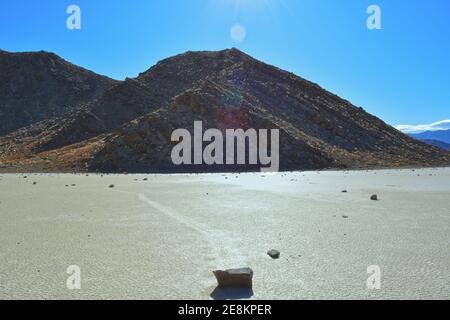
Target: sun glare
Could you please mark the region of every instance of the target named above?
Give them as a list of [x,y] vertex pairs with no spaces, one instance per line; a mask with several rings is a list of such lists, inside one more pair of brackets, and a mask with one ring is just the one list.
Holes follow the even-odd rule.
[[[269,9],[270,7],[270,3],[274,1],[274,0],[215,0],[213,1],[219,2],[222,6],[227,7],[232,7],[236,15],[237,14],[239,13],[263,9]],[[275,0],[277,1],[282,1],[280,0]]]
[[284,4],[283,0],[213,0],[216,5],[218,4],[223,10],[233,10],[234,15],[234,19],[231,23],[230,32],[230,37],[233,42],[238,43],[242,42],[246,39],[247,33],[247,29],[245,25],[240,21],[243,15],[250,12],[254,14],[256,12],[257,14],[261,11],[271,12],[271,4],[275,1]]

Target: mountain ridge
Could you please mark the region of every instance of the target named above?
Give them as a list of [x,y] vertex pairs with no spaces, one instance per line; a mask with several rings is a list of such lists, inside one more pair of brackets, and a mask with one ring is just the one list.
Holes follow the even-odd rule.
[[0,126],[0,135],[4,135],[26,126],[63,115],[70,110],[74,110],[81,105],[89,102],[103,94],[106,89],[115,84],[115,80],[97,74],[84,68],[75,65],[65,60],[53,53],[43,51],[31,52],[9,52],[2,50],[0,54],[0,115],[2,119]]
[[174,166],[170,160],[170,150],[174,145],[170,138],[170,133],[177,128],[190,128],[195,120],[202,120],[207,125],[220,129],[277,128],[281,131],[281,170],[294,170],[336,168],[358,168],[445,165],[449,164],[449,154],[407,136],[356,106],[314,83],[288,72],[255,59],[239,50],[233,48],[220,51],[187,52],[161,61],[136,77],[114,82],[95,98],[52,119],[45,119],[29,128],[24,128],[0,139],[0,151],[4,152],[0,159],[0,165],[5,170],[27,169],[39,171],[49,171],[169,172],[250,171],[257,169],[250,166],[200,166],[196,167]]
[[450,151],[450,144],[442,141],[437,140],[423,139],[421,141],[433,146],[438,147],[445,150]]
[[414,138],[421,140],[434,140],[443,142],[449,144],[450,142],[450,129],[446,129],[448,130],[442,130],[426,131],[421,133],[413,134],[415,133],[409,134],[409,135]]
[[423,142],[433,146],[441,148],[445,150],[450,151],[450,129],[445,129],[447,130],[441,130],[427,131],[420,133],[413,133],[407,134],[410,136]]

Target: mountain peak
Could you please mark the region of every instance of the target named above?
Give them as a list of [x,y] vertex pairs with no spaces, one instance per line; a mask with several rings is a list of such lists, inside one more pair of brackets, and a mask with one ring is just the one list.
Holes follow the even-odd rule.
[[179,63],[182,59],[203,59],[207,60],[212,59],[223,59],[230,58],[236,60],[253,59],[251,56],[243,52],[236,48],[234,47],[216,51],[190,51],[167,58],[158,63],[173,62]]
[[235,47],[231,47],[220,51],[218,52],[221,52],[229,54],[236,55],[249,56],[249,55]]
[[19,128],[62,115],[78,105],[89,102],[98,97],[116,82],[112,79],[102,76],[68,62],[54,53],[45,51],[23,52],[7,52],[3,50],[0,53],[0,112],[2,119],[0,126],[0,135],[8,133]]
[[45,56],[56,57],[60,59],[62,59],[62,58],[52,52],[42,50],[38,51],[32,51],[16,52],[12,52],[1,49],[0,48],[0,53],[5,54],[7,54],[13,56]]
[[212,74],[217,74],[221,71],[243,61],[256,61],[255,59],[243,52],[235,48],[231,48],[218,51],[190,51],[167,58],[160,61],[145,72],[141,73],[137,78],[142,83],[146,84],[150,81],[161,76],[166,77],[169,75],[177,75],[178,79],[176,80],[183,82],[183,78],[189,77],[191,82],[194,78],[198,80]]
[[[199,166],[195,168],[174,166],[170,157],[170,133],[179,128],[190,128],[195,121],[203,121],[208,128],[231,129],[278,129],[280,133],[280,170],[297,170],[331,168],[364,168],[421,165],[449,165],[449,153],[410,138],[359,108],[314,84],[293,74],[259,61],[236,48],[230,48],[219,51],[191,51],[163,60],[136,78],[120,82],[112,82],[89,73],[69,63],[36,58],[35,54],[49,56],[47,52],[39,52],[27,57],[2,55],[0,61],[0,113],[9,116],[1,125],[14,124],[0,129],[0,134],[28,125],[30,112],[33,116],[31,123],[58,115],[56,120],[35,130],[24,128],[30,139],[17,146],[15,140],[0,141],[0,151],[5,150],[14,164],[23,157],[24,169],[30,161],[20,150],[30,150],[38,164],[42,152],[51,152],[57,156],[47,168],[66,168],[84,170],[142,172],[235,171],[254,170],[250,167]],[[61,163],[58,157],[67,157],[67,162]],[[74,153],[68,146],[81,149]],[[21,137],[13,133],[11,137]],[[15,117],[22,114],[27,117]]]

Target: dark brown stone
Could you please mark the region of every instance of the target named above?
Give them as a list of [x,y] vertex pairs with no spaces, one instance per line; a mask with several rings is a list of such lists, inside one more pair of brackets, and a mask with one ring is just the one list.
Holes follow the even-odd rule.
[[218,283],[218,287],[225,288],[252,288],[253,274],[253,270],[249,268],[242,268],[238,269],[220,270],[213,271]]

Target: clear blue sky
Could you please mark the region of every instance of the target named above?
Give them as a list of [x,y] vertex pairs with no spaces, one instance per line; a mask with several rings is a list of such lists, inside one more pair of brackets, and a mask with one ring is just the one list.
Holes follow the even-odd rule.
[[[135,76],[161,59],[189,50],[217,50],[234,46],[264,61],[295,73],[314,82],[378,116],[392,125],[429,123],[450,118],[450,0],[369,0],[130,0],[126,1],[112,0],[39,0],[2,0],[0,6],[0,48],[10,51],[29,51],[42,50],[51,51],[74,63],[116,79]],[[382,30],[371,31],[366,28],[366,9],[371,4],[380,5],[382,12]],[[82,15],[82,29],[69,31],[66,27],[66,8],[72,4],[80,5]],[[236,22],[246,27],[247,37],[237,44],[230,38],[230,29]]]

